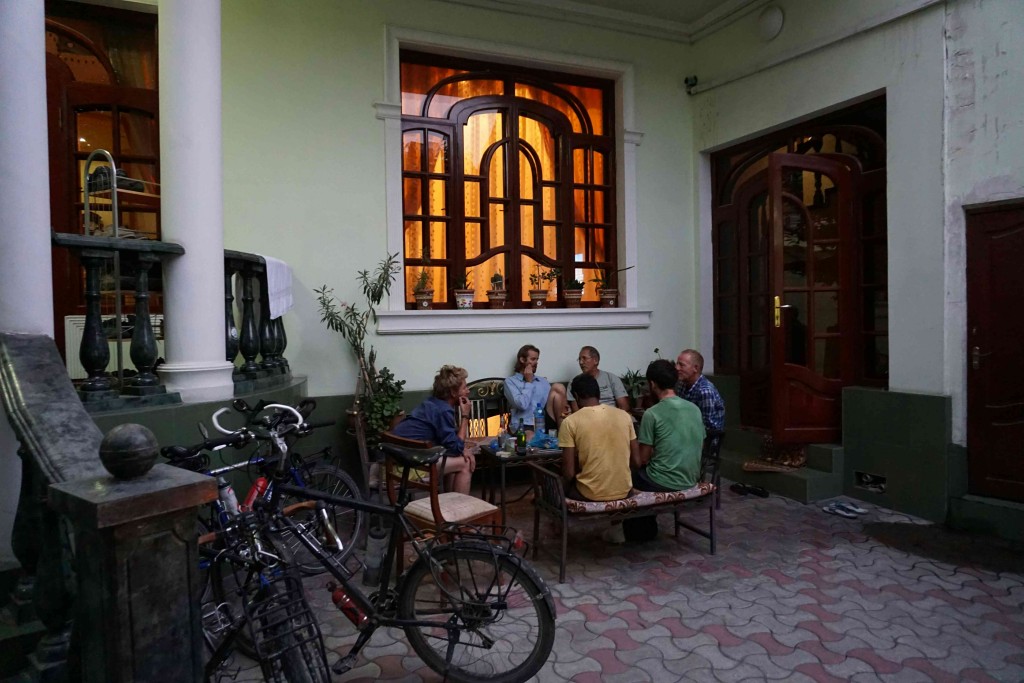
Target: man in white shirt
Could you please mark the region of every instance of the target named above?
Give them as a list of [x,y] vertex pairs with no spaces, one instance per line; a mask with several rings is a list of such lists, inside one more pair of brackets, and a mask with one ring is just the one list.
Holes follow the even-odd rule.
[[[583,346],[579,353],[578,362],[582,373],[591,376],[597,381],[600,391],[599,403],[604,405],[613,406],[628,411],[630,407],[628,395],[620,378],[612,373],[599,369],[600,355],[596,348],[589,346]],[[572,412],[576,412],[580,408],[570,390],[568,395],[569,407]]]

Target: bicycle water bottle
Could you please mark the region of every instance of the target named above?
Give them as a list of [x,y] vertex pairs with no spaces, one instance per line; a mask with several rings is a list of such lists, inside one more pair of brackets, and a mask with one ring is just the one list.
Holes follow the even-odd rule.
[[369,622],[369,618],[349,596],[343,587],[332,581],[327,584],[327,589],[331,591],[332,601],[354,625],[358,630],[362,630]]
[[541,403],[537,403],[534,412],[534,426],[536,435],[544,432],[545,424],[545,412]]
[[218,486],[218,494],[220,501],[228,514],[233,516],[239,514],[239,504],[234,491],[229,482],[223,476],[219,476],[217,480]]
[[269,482],[266,477],[260,476],[254,482],[241,507],[241,511],[251,511],[253,505],[256,500],[262,497],[268,488]]

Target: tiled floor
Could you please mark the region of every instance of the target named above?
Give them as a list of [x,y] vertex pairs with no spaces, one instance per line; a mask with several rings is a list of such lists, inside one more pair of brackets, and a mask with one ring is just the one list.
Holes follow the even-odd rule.
[[[778,497],[740,496],[725,490],[719,517],[718,554],[710,557],[706,540],[685,532],[677,540],[670,535],[668,517],[662,517],[662,536],[643,545],[609,546],[600,539],[601,525],[572,532],[566,584],[557,584],[557,564],[542,557],[536,564],[551,587],[558,609],[556,642],[551,658],[538,677],[539,681],[901,681],[1024,681],[1024,548],[996,540],[953,533],[910,517],[861,503],[870,512],[854,521],[822,512],[822,504],[804,505]],[[401,631],[378,631],[357,667],[336,681],[439,681],[410,650]],[[312,578],[305,585],[318,608],[332,663],[354,639],[352,627],[331,604],[322,579]],[[513,505],[510,522],[528,532],[533,527],[529,500]]]

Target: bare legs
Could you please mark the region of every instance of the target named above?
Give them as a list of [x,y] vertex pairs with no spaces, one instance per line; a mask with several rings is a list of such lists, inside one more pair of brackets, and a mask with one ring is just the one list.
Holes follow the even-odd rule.
[[557,423],[559,426],[567,410],[567,393],[564,385],[560,383],[555,383],[551,385],[546,408],[548,414],[556,417]]
[[467,456],[450,456],[446,459],[444,469],[445,491],[470,494],[471,484],[472,471],[475,467],[471,463],[472,461]]

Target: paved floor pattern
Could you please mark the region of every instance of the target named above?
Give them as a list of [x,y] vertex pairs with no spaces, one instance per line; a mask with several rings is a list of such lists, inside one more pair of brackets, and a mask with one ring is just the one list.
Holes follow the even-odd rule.
[[[906,515],[862,503],[869,513],[852,520],[824,513],[819,505],[804,505],[779,497],[737,496],[726,489],[718,517],[718,553],[711,557],[705,540],[683,530],[678,540],[671,535],[669,516],[661,517],[662,533],[654,542],[614,547],[601,541],[602,524],[572,530],[566,583],[557,584],[557,563],[542,556],[536,564],[551,588],[558,609],[554,653],[536,679],[540,681],[608,682],[871,681],[1024,681],[1024,551],[1019,545],[952,532]],[[399,630],[378,631],[356,668],[335,680],[355,683],[441,680],[414,655]],[[332,663],[354,642],[354,629],[331,604],[322,577],[306,579],[308,594],[317,607]],[[513,505],[510,522],[529,532],[533,522],[529,501]],[[706,511],[694,512],[696,522],[706,523]],[[542,527],[542,536],[553,538],[553,528]],[[251,670],[237,680],[254,680]]]

